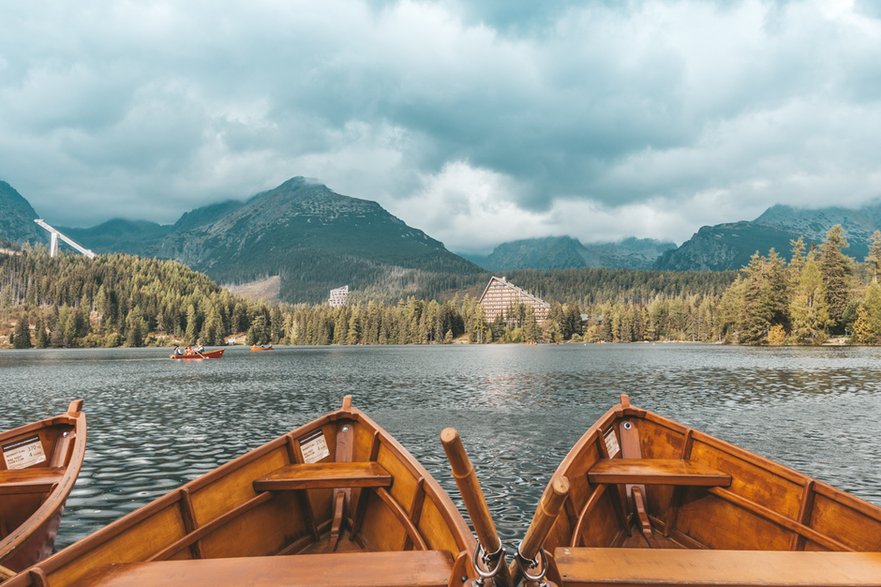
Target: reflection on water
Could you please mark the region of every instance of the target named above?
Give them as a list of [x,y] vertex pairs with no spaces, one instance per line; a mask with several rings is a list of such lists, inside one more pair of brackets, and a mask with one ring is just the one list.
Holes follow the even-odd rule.
[[0,430],[62,411],[70,400],[84,397],[89,427],[87,460],[68,504],[57,544],[62,547],[191,479],[339,405],[343,394],[353,393],[355,403],[407,447],[460,503],[437,435],[444,426],[457,426],[476,468],[496,522],[505,541],[522,537],[550,474],[582,432],[625,391],[635,403],[712,434],[881,504],[881,419],[881,348],[759,349],[685,345],[491,346],[278,348],[274,353],[251,353],[241,348],[230,349],[220,361],[169,361],[159,349],[10,351],[0,352]]

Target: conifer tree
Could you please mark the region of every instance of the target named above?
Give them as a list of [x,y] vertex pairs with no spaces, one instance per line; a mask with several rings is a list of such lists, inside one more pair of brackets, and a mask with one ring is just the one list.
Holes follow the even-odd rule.
[[26,314],[21,316],[16,326],[12,339],[13,347],[16,349],[26,349],[31,348],[31,340],[29,322]]
[[866,290],[864,300],[860,305],[857,312],[857,317],[854,323],[854,337],[856,342],[864,344],[877,344],[881,343],[881,286],[877,281],[873,280]]
[[872,281],[877,282],[879,273],[881,270],[881,230],[876,230],[871,234],[868,255],[864,258],[872,277]]
[[830,323],[824,282],[818,266],[812,253],[807,258],[799,276],[799,280],[790,304],[791,328],[791,334],[795,341],[801,344],[821,344],[826,338],[826,330]]
[[835,225],[827,231],[826,239],[820,248],[818,264],[824,283],[826,300],[833,331],[840,333],[844,331],[844,320],[849,302],[851,286],[851,260],[841,252],[849,245],[841,225]]

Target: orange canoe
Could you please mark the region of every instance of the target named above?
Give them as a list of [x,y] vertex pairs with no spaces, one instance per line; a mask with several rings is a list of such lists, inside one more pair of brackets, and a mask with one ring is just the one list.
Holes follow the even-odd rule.
[[564,586],[585,585],[801,585],[852,586],[881,585],[881,507],[690,427],[632,405],[625,394],[620,403],[606,412],[579,440],[560,464],[543,496],[521,548],[520,565],[511,568],[516,575],[538,575],[537,567],[546,567],[548,578]]
[[267,346],[261,345],[252,345],[250,348],[251,351],[273,351],[274,349],[272,345]]
[[216,349],[218,350],[206,351],[199,353],[195,353],[188,355],[170,355],[170,358],[175,359],[183,359],[187,360],[198,359],[218,359],[222,357],[226,349]]
[[82,410],[83,400],[72,401],[66,413],[0,433],[0,537],[0,581],[51,555],[66,499],[75,483],[83,461],[86,446],[86,418]]
[[262,586],[407,586],[466,587],[476,578],[470,560],[475,544],[472,534],[452,500],[421,464],[379,425],[353,406],[348,395],[341,407],[231,461],[131,513],[14,577],[5,587],[61,587],[72,586],[133,587],[161,585]]

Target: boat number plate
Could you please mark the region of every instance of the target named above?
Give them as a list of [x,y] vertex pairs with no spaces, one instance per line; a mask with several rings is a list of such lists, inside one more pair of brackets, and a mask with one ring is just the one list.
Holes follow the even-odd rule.
[[310,464],[318,462],[330,455],[323,431],[324,430],[320,430],[298,439],[305,464]]
[[605,445],[610,458],[615,456],[620,450],[618,439],[614,428],[615,427],[611,428],[605,433],[604,438]]
[[39,436],[32,436],[2,446],[3,455],[7,469],[11,470],[16,469],[22,469],[32,465],[44,462],[46,458]]

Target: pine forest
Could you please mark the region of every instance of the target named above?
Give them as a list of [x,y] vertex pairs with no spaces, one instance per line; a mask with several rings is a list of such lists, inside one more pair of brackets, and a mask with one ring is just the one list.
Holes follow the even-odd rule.
[[860,262],[841,253],[848,243],[842,227],[834,226],[822,244],[808,251],[802,239],[794,241],[789,262],[772,249],[765,257],[757,253],[740,272],[668,272],[609,269],[523,270],[511,272],[507,279],[551,302],[549,320],[539,323],[527,306],[514,305],[505,316],[487,323],[477,297],[490,274],[479,274],[430,301],[411,297],[387,304],[382,296],[356,296],[348,306],[272,304],[250,301],[235,295],[178,262],[115,254],[92,259],[67,254],[52,259],[44,248],[25,246],[23,251],[0,254],[0,345],[14,348],[156,346],[202,342],[207,345],[222,345],[232,338],[241,343],[315,345],[543,342],[610,342],[673,341],[759,345],[816,345],[831,341],[864,344],[881,344],[881,232],[875,231],[868,256]]

